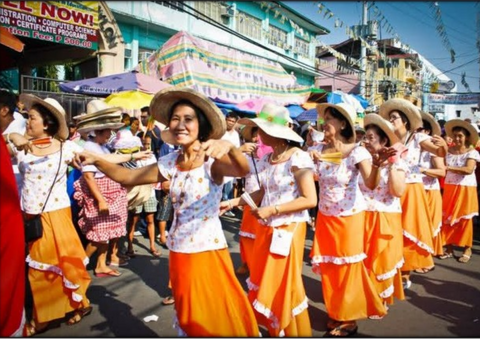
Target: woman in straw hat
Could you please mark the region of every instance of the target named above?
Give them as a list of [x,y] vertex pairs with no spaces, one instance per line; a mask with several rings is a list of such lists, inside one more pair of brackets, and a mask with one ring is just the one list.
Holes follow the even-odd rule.
[[168,143],[181,146],[182,152],[174,152],[160,158],[158,163],[137,169],[128,169],[113,164],[92,153],[86,152],[79,155],[78,161],[94,165],[114,180],[126,186],[162,182],[170,179],[170,192],[174,209],[174,217],[167,241],[167,245],[170,250],[169,265],[171,285],[175,302],[176,318],[176,327],[181,335],[194,336],[259,336],[259,330],[255,317],[242,288],[236,277],[219,217],[219,206],[222,194],[223,178],[227,176],[243,177],[249,172],[248,163],[244,155],[227,140],[219,140],[226,131],[225,118],[218,108],[206,97],[191,89],[166,88],[156,94],[152,100],[150,108],[156,120],[168,126],[162,133],[162,139]]
[[[356,110],[346,103],[334,104],[317,104],[318,115],[323,122],[324,143],[308,148],[316,163],[316,173],[318,177],[320,195],[317,214],[315,235],[310,256],[314,272],[321,275],[324,300],[329,317],[326,336],[349,336],[355,334],[358,328],[356,320],[370,316],[385,316],[386,310],[382,301],[369,277],[363,261],[366,257],[364,252],[365,216],[366,202],[358,184],[360,175],[364,180],[365,184],[369,189],[374,189],[379,181],[379,166],[390,152],[385,152],[375,158],[374,166],[372,166],[372,156],[364,147],[356,143],[354,124],[356,119]],[[333,164],[321,159],[337,153],[341,159],[339,163]]]
[[[247,281],[249,290],[248,297],[252,304],[259,323],[267,327],[270,336],[312,336],[308,309],[308,302],[303,284],[301,273],[306,232],[306,222],[310,220],[307,210],[316,204],[316,195],[313,177],[313,163],[308,154],[299,147],[303,139],[288,126],[289,112],[285,107],[267,103],[255,119],[241,118],[239,124],[256,127],[263,142],[272,147],[273,151],[260,160],[258,168],[260,189],[251,194],[251,198],[259,208],[252,209],[252,213],[258,220],[252,257],[255,259],[249,263],[250,276]],[[247,201],[242,197],[222,203],[223,212],[233,206],[246,205]],[[279,232],[285,232],[285,239],[289,233],[291,241],[276,248],[274,240]]]
[[[430,224],[432,227],[433,256],[438,256],[443,255],[443,239],[441,231],[442,221],[442,195],[440,189],[440,185],[439,178],[444,178],[446,174],[445,167],[445,158],[437,156],[427,151],[421,151],[420,166],[419,172],[424,174],[423,183],[426,192],[427,202],[427,209],[430,215]],[[422,132],[430,136],[435,135],[441,136],[441,127],[431,114],[421,111],[423,127],[421,129]],[[429,272],[436,267],[434,265],[427,267],[414,269],[414,272],[424,274]]]
[[[123,266],[127,264],[126,258],[121,258],[118,252],[118,242],[119,238],[126,235],[127,207],[128,202],[126,189],[116,182],[107,177],[102,171],[92,165],[82,167],[82,177],[74,183],[75,192],[73,196],[80,207],[78,225],[89,242],[86,247],[86,252],[89,258],[97,251],[97,261],[94,273],[96,277],[119,277],[122,273],[110,266]],[[88,132],[92,137],[84,144],[84,149],[101,155],[111,155],[110,151],[106,146],[112,136],[112,131],[120,128],[125,125],[121,122],[121,108],[110,106],[102,100],[95,99],[87,103],[87,113],[78,119],[78,132]],[[132,160],[141,156],[136,153],[129,154],[117,154]],[[110,264],[107,266],[107,257],[110,249]]]
[[404,288],[411,287],[410,272],[416,269],[430,267],[434,265],[432,254],[434,253],[433,246],[433,237],[426,194],[423,184],[424,174],[420,172],[420,155],[422,151],[427,151],[439,157],[444,157],[447,149],[444,139],[437,135],[431,137],[418,131],[422,124],[422,118],[419,110],[414,104],[407,100],[399,98],[395,98],[387,101],[380,106],[379,113],[383,118],[389,120],[395,128],[395,133],[403,145],[407,147],[408,151],[406,159],[408,167],[406,178],[406,192],[401,196],[402,212],[402,219],[404,239],[404,258],[405,262],[402,268],[402,273],[404,281]]
[[[400,198],[405,189],[405,173],[407,169],[406,164],[400,154],[389,158],[379,165],[380,179],[377,189],[373,190],[366,187],[362,179],[359,183],[367,203],[365,234],[365,252],[367,257],[364,261],[379,295],[386,304],[393,304],[393,296],[400,300],[405,300],[400,269],[403,264],[403,236],[401,218],[401,209]],[[393,125],[388,121],[376,114],[367,114],[364,119],[365,133],[365,145],[373,157],[384,147],[398,147],[398,139],[394,132]]]
[[449,147],[446,159],[446,175],[443,196],[443,222],[442,231],[446,247],[445,254],[439,258],[444,259],[453,257],[453,244],[464,248],[463,253],[457,260],[462,263],[467,263],[472,255],[473,233],[473,217],[478,215],[478,199],[476,191],[477,184],[475,173],[475,168],[480,158],[478,151],[474,147],[480,138],[475,128],[469,123],[460,119],[454,119],[446,122],[445,129],[447,133],[453,140],[454,144]]
[[[11,155],[16,155],[23,180],[23,186],[21,192],[22,209],[25,217],[41,214],[43,233],[39,239],[28,243],[29,253],[26,260],[29,266],[28,273],[33,299],[33,319],[25,326],[25,335],[30,336],[46,330],[50,321],[64,318],[67,314],[74,313],[66,320],[69,325],[79,321],[92,310],[86,293],[91,280],[86,268],[88,259],[73,224],[66,184],[66,175],[68,166],[74,156],[74,152],[81,151],[79,146],[69,140],[64,108],[53,98],[44,99],[28,94],[20,94],[20,100],[28,107],[27,136],[28,140],[22,140],[21,136],[5,136],[9,142]],[[16,146],[24,145],[28,142],[28,153],[17,150]]]

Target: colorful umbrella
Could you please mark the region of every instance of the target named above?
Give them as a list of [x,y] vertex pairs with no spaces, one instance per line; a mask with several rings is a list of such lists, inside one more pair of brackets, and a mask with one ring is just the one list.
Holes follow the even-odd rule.
[[140,109],[145,106],[150,106],[150,103],[153,97],[153,94],[149,94],[144,92],[133,90],[128,91],[124,91],[110,94],[106,99],[105,97],[105,102],[112,106],[120,107],[126,109]]

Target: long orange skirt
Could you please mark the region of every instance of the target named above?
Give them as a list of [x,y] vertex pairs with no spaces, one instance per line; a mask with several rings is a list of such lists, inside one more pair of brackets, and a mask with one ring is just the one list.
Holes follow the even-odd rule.
[[251,213],[251,209],[249,205],[244,206],[242,221],[239,234],[240,238],[239,242],[240,244],[240,253],[242,262],[247,264],[249,268],[252,261],[253,252],[253,248],[255,239],[256,230],[258,227],[258,221]]
[[258,224],[253,254],[255,259],[250,269],[250,277],[248,281],[249,289],[248,297],[254,308],[259,324],[264,325],[268,329],[270,336],[298,336],[303,337],[312,336],[311,326],[307,308],[308,302],[302,278],[302,268],[306,230],[306,222],[299,222],[285,226],[275,227],[294,231],[290,252],[288,256],[273,254],[269,250],[274,228]]
[[473,243],[473,217],[478,215],[478,199],[476,189],[476,187],[470,186],[464,186],[445,184],[443,198],[443,208],[444,212],[443,217],[443,223],[442,232],[444,239],[444,244],[449,245],[456,245],[462,247],[472,247]]
[[226,249],[208,251],[196,253],[181,253],[170,251],[169,260],[169,268],[172,291],[174,297],[177,322],[176,326],[180,334],[192,337],[258,337],[260,332],[251,305],[234,272],[233,265],[229,251]]
[[366,227],[365,246],[367,257],[364,261],[366,267],[369,272],[375,287],[379,295],[389,304],[393,304],[393,296],[400,300],[404,300],[405,296],[401,284],[401,278],[400,269],[403,264],[403,235],[401,219],[401,213],[397,213],[377,212],[367,211],[365,221]]
[[402,211],[402,223],[404,232],[404,258],[405,262],[402,271],[409,271],[420,268],[430,267],[434,265],[432,254],[434,253],[433,246],[433,238],[430,214],[429,215],[427,199],[424,187],[422,183],[410,183],[406,185],[406,190],[401,198]]
[[432,228],[433,240],[432,238],[433,246],[434,256],[438,256],[443,254],[443,244],[444,246],[443,238],[441,230],[442,224],[442,196],[440,190],[426,190],[427,202],[428,206],[428,210],[430,214]]
[[28,276],[31,285],[34,307],[33,311],[34,317],[40,323],[62,318],[68,313],[77,309],[86,307],[90,305],[89,301],[85,295],[91,279],[86,269],[88,259],[72,222],[71,209],[69,207],[60,210],[42,213],[43,236],[29,245],[29,255],[27,259],[29,266]]
[[329,317],[339,321],[351,321],[374,316],[383,316],[387,313],[382,299],[378,294],[363,261],[366,257],[364,250],[365,224],[365,212],[343,217],[325,216],[319,210],[316,221],[316,229],[311,254],[313,269],[314,273],[320,273],[324,300]]

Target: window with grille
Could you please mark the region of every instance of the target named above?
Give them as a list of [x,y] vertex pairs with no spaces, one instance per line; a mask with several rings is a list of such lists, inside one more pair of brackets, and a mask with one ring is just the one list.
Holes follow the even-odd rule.
[[271,25],[269,25],[268,41],[271,45],[283,48],[287,45],[287,32],[276,27]]
[[216,22],[222,22],[221,18],[221,14],[222,2],[204,1],[195,1],[195,9],[198,11],[211,19]]
[[262,24],[262,20],[261,20],[244,12],[238,11],[235,17],[236,23],[236,28],[237,32],[241,34],[249,37],[254,39],[261,40]]
[[295,44],[294,48],[297,54],[307,58],[309,57],[309,42],[306,41],[302,39],[295,37]]
[[166,7],[171,8],[175,10],[183,9],[183,2],[181,1],[153,1],[153,2]]

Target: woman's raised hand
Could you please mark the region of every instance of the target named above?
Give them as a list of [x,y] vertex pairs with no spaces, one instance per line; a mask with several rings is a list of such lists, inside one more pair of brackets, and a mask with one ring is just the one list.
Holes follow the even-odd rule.
[[218,140],[210,139],[200,145],[200,148],[204,151],[205,155],[206,155],[215,159],[220,159],[227,154],[235,147],[230,141],[224,140]]
[[9,136],[8,136],[10,140],[17,149],[17,150],[21,151],[22,149],[26,154],[28,151],[32,151],[32,143],[27,138],[22,135],[18,133],[9,133]]

